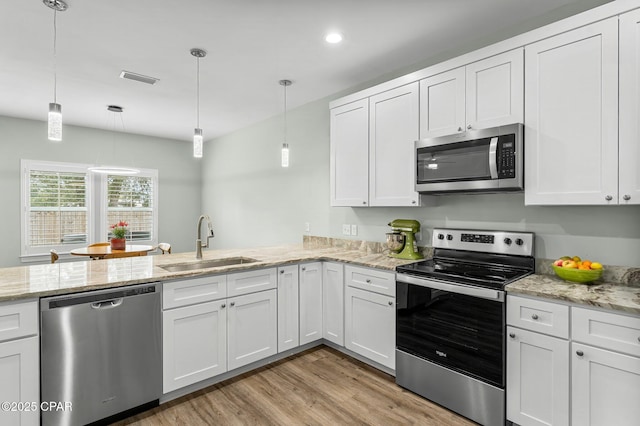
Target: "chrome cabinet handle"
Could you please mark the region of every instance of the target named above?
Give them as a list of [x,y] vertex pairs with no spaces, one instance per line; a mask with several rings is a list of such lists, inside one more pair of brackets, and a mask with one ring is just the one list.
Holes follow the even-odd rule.
[[370,284],[371,282],[371,280],[370,279],[366,279],[366,283]]
[[531,315],[531,318],[534,320],[538,320],[538,318],[539,318],[537,314],[535,314],[535,313]]
[[393,304],[392,300],[391,302],[390,300],[388,303],[389,306],[392,306]]
[[470,123],[467,127],[467,129],[471,130],[472,129],[472,125]]
[[515,333],[511,332],[510,334],[509,332],[509,336],[512,338],[515,338],[516,337]]
[[458,127],[458,132],[462,132],[463,130],[463,128],[462,127]]
[[226,304],[222,304],[221,307],[222,309],[226,308]]
[[412,202],[411,203],[415,205],[416,204],[416,200],[412,200]]
[[231,307],[235,306],[235,302],[231,302],[230,305]]
[[637,340],[640,342],[640,338],[639,336]]
[[280,274],[284,274],[284,270],[280,270]]
[[577,350],[576,352],[577,356],[582,357],[584,354],[582,350]]
[[623,197],[624,200],[627,201],[631,199],[631,196],[627,194],[626,193]]
[[306,271],[306,267],[302,267],[301,269],[302,271]]
[[610,201],[614,198],[610,195],[607,195],[605,198],[605,200]]
[[363,201],[362,204],[365,205],[368,203],[365,201]]

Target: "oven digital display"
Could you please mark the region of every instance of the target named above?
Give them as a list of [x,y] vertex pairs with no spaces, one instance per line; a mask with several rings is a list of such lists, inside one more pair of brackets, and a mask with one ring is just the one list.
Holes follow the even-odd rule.
[[478,243],[489,244],[494,244],[494,235],[478,234],[470,234],[462,233],[461,236],[461,241],[464,242]]

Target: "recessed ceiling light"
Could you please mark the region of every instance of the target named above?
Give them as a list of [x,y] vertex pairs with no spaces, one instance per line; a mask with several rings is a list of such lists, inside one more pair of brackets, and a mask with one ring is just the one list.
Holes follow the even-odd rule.
[[325,38],[326,42],[334,44],[341,42],[343,38],[341,34],[339,33],[328,33]]

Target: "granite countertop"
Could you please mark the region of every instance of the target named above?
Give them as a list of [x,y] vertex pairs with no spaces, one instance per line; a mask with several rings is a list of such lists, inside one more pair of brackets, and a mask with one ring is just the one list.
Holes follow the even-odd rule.
[[233,257],[246,257],[259,260],[251,263],[179,272],[166,272],[161,266],[170,264],[196,262],[195,252],[145,256],[99,260],[83,260],[7,268],[0,269],[0,301],[32,298],[143,283],[148,282],[242,271],[310,261],[338,261],[363,266],[394,271],[397,266],[413,262],[389,257],[386,254],[371,250],[370,247],[322,247],[317,244],[297,244],[272,247],[244,249],[210,250],[203,250],[203,260]]
[[510,294],[520,294],[550,299],[625,312],[631,314],[640,315],[640,283],[632,282],[623,283],[613,282],[598,282],[591,284],[582,284],[565,281],[554,275],[546,274],[533,274],[506,286],[506,291]]

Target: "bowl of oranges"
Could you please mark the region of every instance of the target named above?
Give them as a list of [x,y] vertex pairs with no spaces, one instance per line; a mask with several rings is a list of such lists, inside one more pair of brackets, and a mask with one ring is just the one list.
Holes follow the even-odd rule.
[[604,270],[602,264],[598,262],[593,262],[589,260],[583,260],[578,256],[568,257],[570,256],[564,256],[553,262],[552,266],[554,271],[557,276],[567,281],[582,283],[589,283],[599,279],[602,275]]

